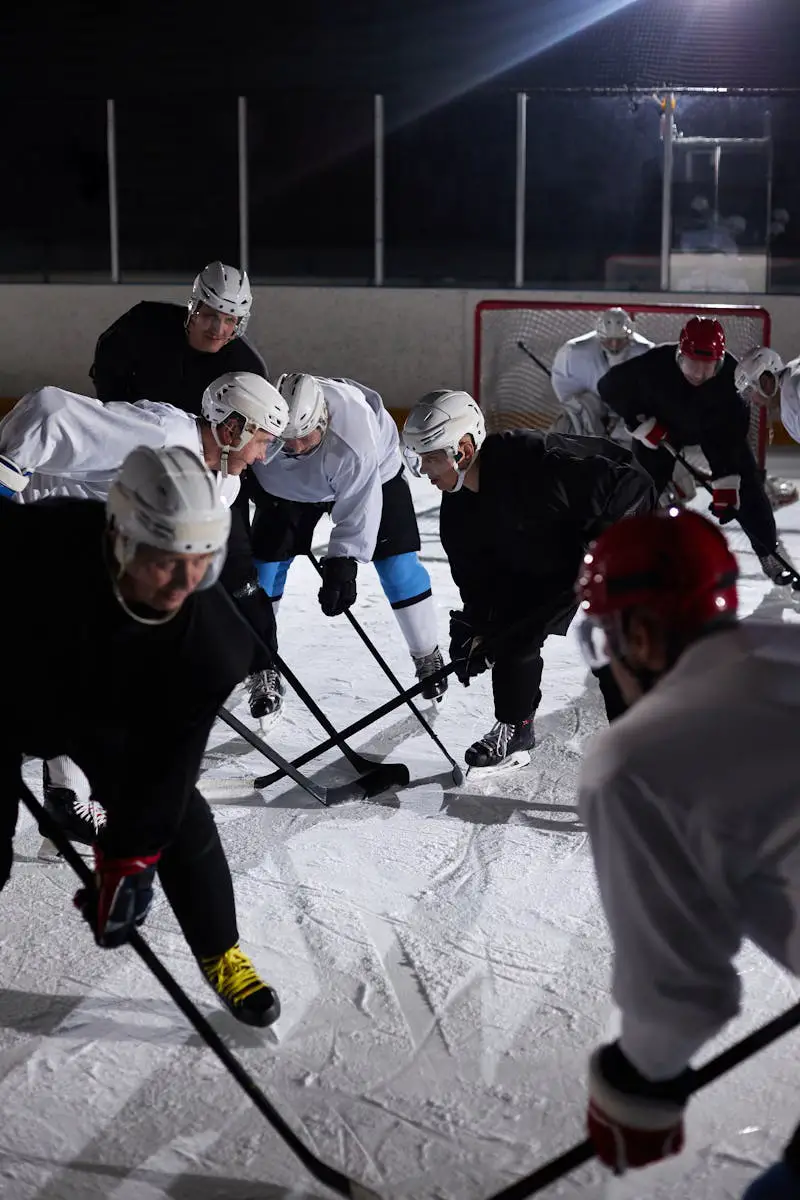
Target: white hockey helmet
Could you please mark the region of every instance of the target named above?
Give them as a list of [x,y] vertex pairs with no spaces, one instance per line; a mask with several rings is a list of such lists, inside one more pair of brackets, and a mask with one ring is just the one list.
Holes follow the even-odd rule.
[[775,378],[775,386],[772,395],[776,394],[779,373],[784,370],[784,363],[780,355],[770,347],[759,346],[754,348],[744,355],[735,368],[734,381],[737,391],[746,399],[756,393],[765,399],[772,397],[761,390],[761,378],[766,373]]
[[622,341],[627,342],[632,338],[634,331],[632,320],[629,314],[622,307],[613,307],[599,314],[596,323],[596,331],[601,342],[610,341]]
[[193,284],[191,297],[188,303],[189,321],[196,313],[202,303],[223,314],[237,318],[236,337],[244,334],[252,310],[252,293],[247,273],[226,265],[218,260],[207,265],[196,277]]
[[[411,409],[403,426],[402,437],[404,456],[409,467],[415,475],[420,475],[419,459],[422,455],[443,450],[451,462],[457,466],[460,456],[459,445],[465,435],[471,436],[477,452],[485,440],[486,428],[484,415],[475,400],[466,391],[442,389],[425,394]],[[460,471],[456,491],[464,479]]]
[[[210,425],[216,442],[226,451],[242,451],[258,430],[265,430],[277,441],[284,432],[288,419],[288,408],[286,402],[276,388],[261,376],[249,372],[225,373],[212,382],[206,389],[202,397],[201,412]],[[232,416],[242,417],[244,422],[238,443],[225,446],[220,442],[216,428]]]
[[[301,373],[284,373],[279,378],[276,385],[288,408],[288,420],[283,433],[284,442],[306,438],[316,430],[321,430],[323,437],[328,427],[329,415],[328,405],[320,381],[312,375]],[[283,447],[283,453],[289,457],[306,457],[316,450],[317,446],[297,454]]]
[[215,555],[200,588],[208,588],[216,582],[225,559],[231,520],[230,511],[221,498],[214,475],[192,451],[183,446],[155,448],[140,445],[129,453],[109,489],[106,505],[109,526],[114,538],[113,548],[120,574],[124,574],[140,545],[172,553]]

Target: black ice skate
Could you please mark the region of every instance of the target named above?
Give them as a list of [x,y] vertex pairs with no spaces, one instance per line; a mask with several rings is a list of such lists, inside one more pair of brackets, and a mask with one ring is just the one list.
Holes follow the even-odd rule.
[[[106,823],[106,815],[102,806],[91,798],[87,800],[81,799],[69,788],[52,785],[47,764],[44,763],[43,781],[44,803],[44,810],[58,826],[61,831],[70,841],[86,847],[92,846],[96,842],[98,833]],[[48,860],[54,860],[60,857],[57,849],[45,835],[39,851],[39,857]]]
[[498,721],[487,734],[469,747],[465,754],[469,778],[476,779],[525,766],[530,762],[530,751],[535,745],[533,717],[516,725]]
[[272,668],[252,674],[246,681],[249,697],[250,715],[261,722],[262,730],[271,725],[278,719],[282,711],[285,693],[285,687],[279,673]]
[[262,981],[256,972],[250,959],[237,944],[224,954],[198,960],[203,975],[218,996],[237,1019],[250,1026],[265,1027],[277,1020],[280,1014],[280,1002],[276,992]]
[[436,680],[428,678],[445,666],[441,650],[437,647],[427,655],[412,656],[415,666],[417,679],[424,683],[421,694],[424,699],[432,701],[437,704],[442,702],[448,687],[448,681],[446,677]]

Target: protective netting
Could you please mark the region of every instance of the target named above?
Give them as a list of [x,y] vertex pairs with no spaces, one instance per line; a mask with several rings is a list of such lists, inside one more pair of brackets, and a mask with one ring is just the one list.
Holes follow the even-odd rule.
[[[520,428],[548,429],[561,410],[551,386],[548,371],[561,344],[594,329],[597,316],[611,305],[574,302],[483,301],[476,307],[474,395],[485,412],[489,430]],[[655,343],[676,342],[687,319],[697,313],[718,318],[725,328],[727,348],[738,358],[755,345],[770,344],[770,316],[766,309],[754,306],[718,306],[654,304],[647,305],[625,304],[625,310],[633,317],[636,331]],[[760,410],[752,409],[751,444],[760,466],[764,465],[767,438],[765,420]]]

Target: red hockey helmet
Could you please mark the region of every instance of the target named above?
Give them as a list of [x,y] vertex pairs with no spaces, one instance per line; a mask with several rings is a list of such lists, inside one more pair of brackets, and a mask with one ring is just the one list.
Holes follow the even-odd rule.
[[585,615],[600,624],[635,607],[644,607],[659,614],[671,631],[690,638],[721,617],[736,616],[738,566],[719,527],[696,512],[671,508],[624,519],[602,533],[586,554],[577,585],[578,597]]
[[689,319],[681,332],[679,340],[679,354],[687,358],[702,361],[721,361],[725,354],[725,333],[722,325],[717,319],[696,316]]

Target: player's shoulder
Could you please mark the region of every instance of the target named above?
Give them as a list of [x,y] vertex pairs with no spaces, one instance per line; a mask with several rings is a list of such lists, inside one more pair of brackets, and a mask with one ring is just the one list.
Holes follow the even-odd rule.
[[596,331],[591,331],[571,338],[565,343],[562,348],[570,353],[586,353],[600,349],[599,337]]
[[221,360],[227,370],[236,371],[243,371],[269,378],[264,358],[250,340],[244,335],[233,339],[218,353],[222,355]]
[[186,318],[186,307],[169,302],[151,301],[140,301],[120,316],[112,327],[150,334],[165,330],[171,331],[183,328]]
[[72,392],[54,385],[46,385],[26,393],[19,402],[35,409],[40,412],[55,413],[70,405],[81,404],[103,407],[96,398]]

